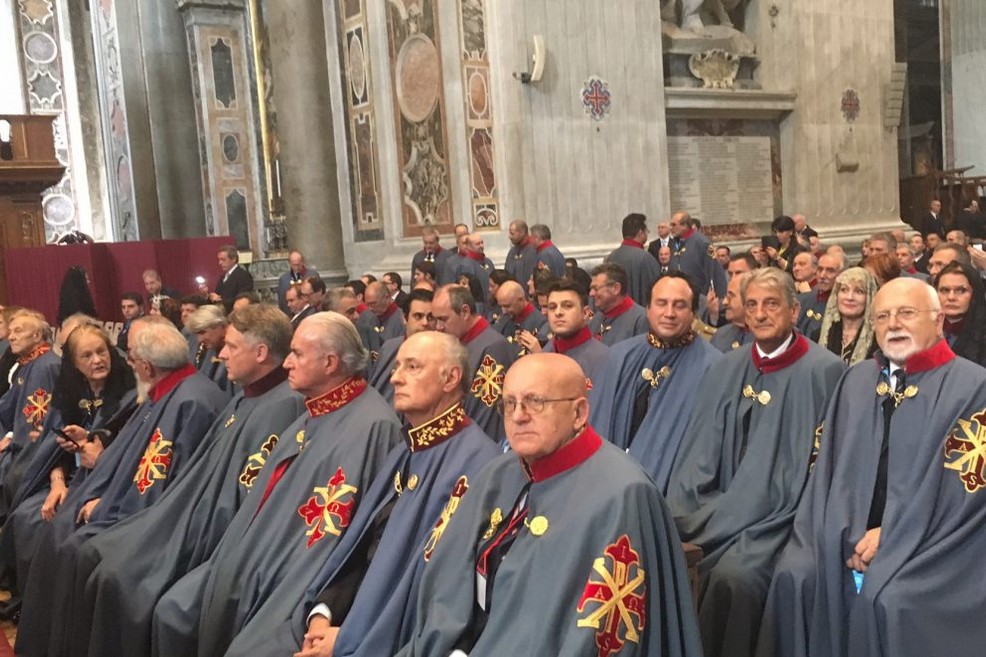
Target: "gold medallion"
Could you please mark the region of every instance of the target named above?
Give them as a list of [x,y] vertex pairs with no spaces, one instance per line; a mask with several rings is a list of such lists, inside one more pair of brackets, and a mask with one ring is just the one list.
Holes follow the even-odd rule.
[[763,389],[757,396],[757,400],[763,405],[767,405],[771,400],[771,396],[769,392]]
[[229,417],[224,426],[224,428],[227,428],[231,426],[235,421],[235,414]]
[[419,480],[417,475],[413,474],[409,478],[407,484],[407,488],[412,491],[416,489]]
[[734,350],[740,347],[741,346],[739,341],[737,340],[732,342],[731,347]]
[[495,508],[490,516],[489,525],[486,531],[482,536],[482,540],[486,541],[492,538],[502,520],[502,513],[500,508]]
[[910,385],[905,388],[904,393],[904,397],[909,398],[913,398],[917,394],[919,390],[917,386],[913,385]]
[[882,380],[876,387],[876,392],[879,396],[883,396],[887,395],[890,391],[890,387],[888,383]]
[[549,524],[547,519],[543,516],[536,516],[530,521],[529,526],[530,533],[535,536],[542,536],[548,530]]

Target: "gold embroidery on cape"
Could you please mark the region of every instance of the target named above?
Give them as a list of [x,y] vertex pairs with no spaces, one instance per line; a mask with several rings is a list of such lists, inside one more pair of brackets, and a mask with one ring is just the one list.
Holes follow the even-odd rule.
[[449,500],[442,511],[440,517],[433,528],[424,548],[424,561],[429,561],[433,552],[444,533],[452,517],[456,512],[460,503],[461,498],[468,491],[468,481],[466,476],[460,476],[453,487]]
[[312,497],[297,510],[310,529],[305,533],[308,538],[306,547],[310,548],[327,535],[340,536],[343,529],[349,526],[355,507],[355,498],[358,488],[346,483],[346,475],[340,466],[328,481],[326,486],[314,488]]
[[[640,563],[639,554],[633,550],[628,536],[624,534],[613,544],[606,547],[603,556],[594,560],[592,570],[577,607],[579,613],[584,613],[589,604],[598,603],[597,607],[578,620],[577,627],[596,629],[597,657],[608,657],[621,651],[626,642],[638,643],[646,622],[646,574]],[[612,564],[611,570],[607,568],[607,561]],[[596,574],[601,579],[594,581]]]
[[489,540],[496,533],[497,529],[502,521],[502,513],[501,509],[497,507],[492,512],[490,516],[488,528],[484,533],[482,537],[483,542]]
[[665,340],[657,336],[650,332],[647,333],[647,339],[649,344],[654,348],[669,349],[684,347],[692,343],[697,335],[690,328],[686,333],[673,339]]
[[986,486],[986,408],[966,419],[960,419],[945,440],[944,455],[946,459],[956,456],[955,460],[943,463],[945,468],[959,472],[959,477],[968,493],[974,493]]
[[41,388],[37,388],[34,393],[27,397],[26,403],[22,410],[27,422],[36,430],[40,430],[48,411],[51,398],[51,393]]
[[158,427],[154,432],[148,445],[140,461],[133,480],[141,496],[158,481],[166,479],[173,458],[172,441],[164,439],[161,431]]
[[423,424],[408,430],[410,448],[412,452],[418,451],[439,444],[455,434],[468,424],[469,421],[463,406],[457,403],[443,413]]
[[319,397],[312,399],[307,399],[305,403],[311,417],[318,417],[341,408],[360,395],[367,386],[367,382],[364,378],[356,376],[349,379],[347,381]]
[[238,479],[239,483],[248,489],[251,489],[256,479],[259,475],[268,458],[279,440],[279,436],[275,434],[271,434],[262,444],[259,450],[249,457]]
[[470,389],[471,393],[488,407],[492,408],[501,397],[505,371],[503,365],[499,364],[491,354],[485,354]]

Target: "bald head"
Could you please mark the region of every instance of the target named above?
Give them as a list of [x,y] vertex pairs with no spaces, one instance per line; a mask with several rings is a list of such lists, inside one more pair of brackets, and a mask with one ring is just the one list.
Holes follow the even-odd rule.
[[497,302],[502,308],[504,312],[512,318],[519,316],[526,309],[527,302],[524,290],[518,282],[514,281],[505,281],[499,288],[496,296]]

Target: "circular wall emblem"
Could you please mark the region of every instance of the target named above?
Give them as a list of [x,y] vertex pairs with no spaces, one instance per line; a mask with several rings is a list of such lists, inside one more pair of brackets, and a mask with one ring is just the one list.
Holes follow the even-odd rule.
[[438,52],[432,40],[423,34],[415,34],[406,40],[401,48],[397,58],[397,91],[398,103],[405,118],[412,123],[420,123],[430,116],[438,101],[440,73]]
[[846,120],[852,122],[858,118],[861,107],[860,99],[858,93],[852,89],[848,89],[843,92],[841,103],[841,110]]
[[54,39],[48,34],[41,32],[33,32],[24,37],[24,50],[25,54],[30,61],[39,64],[51,63],[57,56],[57,45]]
[[366,89],[366,80],[365,61],[362,43],[359,34],[354,34],[350,41],[349,55],[350,63],[350,78],[353,95],[360,101],[365,101],[364,96]]
[[64,194],[56,193],[46,197],[43,202],[43,213],[45,222],[53,226],[62,227],[72,224],[74,222],[76,211],[74,203],[70,197]]

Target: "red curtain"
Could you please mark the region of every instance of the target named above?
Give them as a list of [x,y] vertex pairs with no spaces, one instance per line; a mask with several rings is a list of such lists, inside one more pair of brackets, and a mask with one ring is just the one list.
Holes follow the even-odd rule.
[[196,292],[195,276],[204,276],[212,289],[220,273],[216,256],[220,246],[232,243],[231,237],[220,237],[79,245],[49,246],[32,248],[8,249],[4,251],[10,303],[38,310],[53,324],[56,320],[61,282],[67,269],[78,264],[89,274],[90,288],[100,321],[122,321],[119,309],[120,296],[126,292],[135,291],[146,297],[141,274],[145,269],[155,269],[160,273],[165,286],[177,289],[183,295]]

